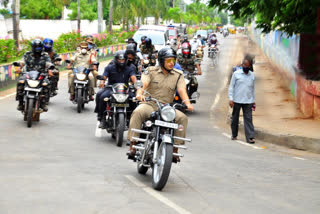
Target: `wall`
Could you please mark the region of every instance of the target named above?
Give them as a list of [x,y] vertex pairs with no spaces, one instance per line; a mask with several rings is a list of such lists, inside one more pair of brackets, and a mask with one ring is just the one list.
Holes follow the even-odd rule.
[[[20,38],[24,38],[27,39],[35,37],[44,37],[42,38],[48,37],[53,39],[57,39],[62,33],[66,33],[78,30],[77,29],[77,21],[65,20],[30,20],[20,19],[20,28],[21,32]],[[0,19],[0,38],[4,38],[6,37],[13,38],[12,30],[13,28],[12,19]],[[89,20],[81,20],[81,34],[85,35],[88,34],[93,34],[98,32],[98,21],[96,20],[89,22]],[[102,31],[106,31],[106,24],[103,20]]]
[[[14,66],[13,67],[11,63],[10,64],[6,64],[0,65],[0,89],[3,88],[8,87],[17,82],[18,74],[15,73]],[[119,50],[123,50],[126,48],[126,44],[118,44],[120,45],[115,45],[104,47],[99,48],[99,51],[97,55],[99,60],[104,60],[105,58],[113,56],[114,53]],[[63,61],[66,59],[70,59],[74,53],[64,53],[59,55],[61,57]],[[63,64],[60,68],[61,71],[64,67],[64,65]]]
[[[301,56],[304,55],[303,46],[301,43],[300,36],[296,35],[289,37],[285,34],[279,31],[274,31],[267,34],[262,34],[261,30],[255,28],[254,22],[251,26],[249,35],[260,47],[268,57],[270,60],[277,68],[276,72],[280,72],[283,79],[286,84],[290,89],[292,94],[296,97],[296,101],[299,108],[306,118],[311,118],[320,119],[320,81],[316,81],[308,80],[303,76],[299,72]],[[320,40],[318,40],[318,45],[320,48]],[[320,23],[319,25],[319,36],[320,34]],[[317,54],[315,51],[313,54]]]

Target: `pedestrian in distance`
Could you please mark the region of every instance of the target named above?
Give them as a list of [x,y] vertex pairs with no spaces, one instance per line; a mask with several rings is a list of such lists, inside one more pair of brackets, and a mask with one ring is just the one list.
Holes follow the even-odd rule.
[[236,140],[238,135],[238,131],[239,117],[240,111],[242,108],[243,113],[246,141],[251,144],[255,143],[254,134],[254,128],[252,120],[252,111],[255,107],[255,77],[253,71],[251,70],[252,66],[251,61],[245,57],[243,61],[241,66],[238,66],[236,71],[233,74],[230,82],[228,94],[229,98],[229,107],[233,108],[231,124],[232,136],[232,140]]

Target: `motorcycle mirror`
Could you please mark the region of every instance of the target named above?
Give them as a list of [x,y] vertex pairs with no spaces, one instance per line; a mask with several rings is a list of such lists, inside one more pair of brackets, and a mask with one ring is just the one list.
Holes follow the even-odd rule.
[[51,66],[50,65],[48,69],[51,70],[56,68],[54,67],[56,66],[52,65]]
[[96,52],[99,52],[99,49],[96,49]]
[[58,57],[57,58],[56,57],[54,61],[56,62],[57,61],[61,61],[63,60],[59,57]]
[[13,65],[17,67],[20,67],[22,65],[18,62],[13,62]]
[[64,61],[68,64],[70,64],[72,62],[68,59],[67,59]]
[[97,75],[97,79],[100,80],[104,80],[104,76],[102,75]]
[[136,89],[142,88],[143,86],[143,84],[141,80],[137,80],[134,85]]
[[98,66],[99,64],[99,62],[94,62],[91,64]]

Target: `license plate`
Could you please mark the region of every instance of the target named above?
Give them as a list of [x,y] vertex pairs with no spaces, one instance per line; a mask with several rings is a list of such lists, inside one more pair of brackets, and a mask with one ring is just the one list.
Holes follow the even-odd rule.
[[112,107],[129,107],[129,104],[128,103],[124,103],[120,104],[121,103],[114,103],[113,102]]
[[155,122],[155,126],[156,125],[169,128],[178,129],[178,124],[174,123],[170,123],[158,120],[156,120]]
[[73,82],[77,83],[82,84],[87,84],[87,81],[83,81],[76,80]]
[[39,88],[33,88],[27,87],[23,90],[28,91],[40,92],[42,90]]

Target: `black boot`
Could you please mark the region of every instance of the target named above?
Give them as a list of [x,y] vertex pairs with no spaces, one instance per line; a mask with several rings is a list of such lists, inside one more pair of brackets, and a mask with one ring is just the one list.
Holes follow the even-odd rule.
[[106,122],[105,118],[102,118],[100,124],[99,123],[99,128],[104,129],[106,128]]

